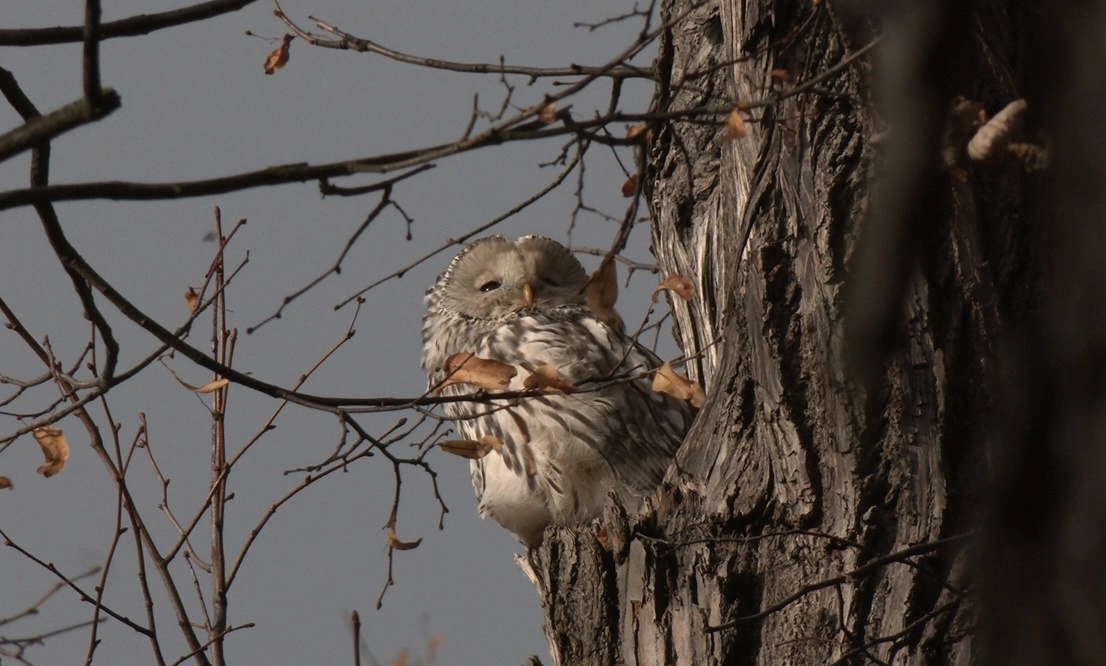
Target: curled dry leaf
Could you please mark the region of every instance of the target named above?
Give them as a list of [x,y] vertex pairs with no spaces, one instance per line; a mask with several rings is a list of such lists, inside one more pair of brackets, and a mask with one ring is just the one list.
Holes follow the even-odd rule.
[[556,104],[550,102],[541,107],[537,115],[539,121],[544,124],[549,124],[553,122],[557,119],[557,109]]
[[1051,151],[1048,146],[1042,146],[1027,142],[1020,142],[1007,145],[1007,151],[1010,158],[1025,171],[1033,173],[1047,170],[1051,162]]
[[37,469],[38,473],[46,477],[54,476],[63,470],[69,457],[69,446],[62,430],[53,426],[43,426],[33,430],[33,435],[43,451],[45,463]]
[[198,292],[192,287],[189,286],[184,296],[190,313],[195,312],[199,304],[200,297]]
[[202,386],[191,388],[194,392],[202,394],[214,392],[226,386],[230,383],[228,379],[224,378],[220,378]]
[[492,391],[501,391],[506,389],[518,371],[511,365],[490,359],[485,359],[466,352],[452,354],[446,361],[445,369],[448,374],[446,378],[435,388],[435,392],[440,392],[443,388],[455,384],[471,384]]
[[648,123],[644,123],[627,128],[626,139],[634,139],[643,136],[648,141],[652,141],[654,137],[654,132],[652,127]]
[[666,361],[656,372],[651,389],[657,392],[668,394],[687,401],[696,408],[702,407],[705,402],[705,393],[700,385],[675,372],[670,363]]
[[621,192],[622,196],[627,198],[632,197],[636,194],[637,191],[638,179],[636,175],[631,175],[623,184],[621,187]]
[[687,302],[693,298],[695,291],[695,287],[691,280],[683,276],[676,274],[669,274],[655,289],[652,295],[652,302],[657,303],[661,291],[671,291]]
[[723,142],[730,142],[745,137],[748,133],[748,128],[744,119],[741,115],[738,109],[734,108],[728,115],[726,119],[726,129],[723,133],[721,138]]
[[624,323],[614,308],[618,295],[617,274],[612,255],[608,255],[593,274],[584,290],[585,302],[596,318],[619,332],[624,332]]
[[940,165],[962,182],[968,177],[963,170],[963,159],[968,141],[986,119],[984,107],[981,103],[958,95],[952,100],[946,119],[941,142],[940,157]]
[[576,385],[560,374],[556,367],[549,365],[540,365],[529,376],[524,379],[523,385],[526,390],[540,390],[547,393],[571,393],[576,391]]
[[206,384],[197,386],[188,383],[184,381],[170,368],[166,366],[177,381],[183,386],[189,390],[198,393],[209,393],[219,389],[229,384],[229,380],[225,378],[218,378]]
[[501,451],[502,445],[499,439],[491,435],[487,435],[478,440],[447,440],[439,443],[439,447],[447,453],[472,460],[478,460],[483,458],[493,451]]
[[1011,102],[994,116],[980,127],[968,143],[967,150],[969,157],[976,161],[987,161],[1003,157],[1006,153],[1006,148],[1020,131],[1023,120],[1027,110],[1027,103],[1023,98]]
[[0,489],[12,489],[13,485],[9,477],[5,476],[0,476]]
[[290,43],[295,37],[290,34],[285,34],[281,45],[269,54],[264,64],[264,72],[267,76],[273,74],[284,66],[289,61],[289,49]]
[[411,550],[417,547],[421,544],[421,538],[411,542],[405,542],[400,540],[397,536],[394,526],[388,526],[388,545],[390,549],[397,550]]

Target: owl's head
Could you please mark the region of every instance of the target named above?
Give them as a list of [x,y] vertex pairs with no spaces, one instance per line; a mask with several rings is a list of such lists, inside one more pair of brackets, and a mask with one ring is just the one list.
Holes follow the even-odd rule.
[[553,240],[535,235],[526,236],[515,241],[496,235],[475,241],[462,251],[439,278],[435,288],[439,307],[443,310],[476,319],[498,319],[528,308],[542,308],[584,303],[583,290],[589,280],[586,271],[567,248]]

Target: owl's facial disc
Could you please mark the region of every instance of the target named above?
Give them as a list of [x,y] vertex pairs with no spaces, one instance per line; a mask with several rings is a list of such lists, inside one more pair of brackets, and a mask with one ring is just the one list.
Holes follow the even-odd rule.
[[499,254],[494,264],[470,275],[458,276],[465,281],[458,286],[469,294],[470,306],[467,310],[470,314],[483,318],[496,319],[533,306],[537,295],[531,284],[530,272],[521,256],[513,252]]

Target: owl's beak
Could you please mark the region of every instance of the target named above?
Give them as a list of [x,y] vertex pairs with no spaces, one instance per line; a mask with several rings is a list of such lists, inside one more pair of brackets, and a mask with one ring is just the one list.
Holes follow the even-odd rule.
[[528,308],[532,306],[533,302],[533,292],[531,287],[528,283],[524,283],[521,288],[522,300],[524,307]]

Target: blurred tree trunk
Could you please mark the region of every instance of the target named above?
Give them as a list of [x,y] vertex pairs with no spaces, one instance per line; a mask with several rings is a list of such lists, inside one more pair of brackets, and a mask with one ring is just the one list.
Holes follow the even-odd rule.
[[[746,103],[747,136],[728,140],[718,124],[677,122],[658,127],[646,154],[655,251],[664,267],[698,281],[697,298],[676,304],[677,331],[686,350],[702,352],[689,367],[710,395],[649,516],[622,524],[608,517],[606,549],[591,529],[550,531],[529,572],[545,607],[547,635],[557,664],[688,664],[968,663],[979,659],[972,539],[992,465],[997,336],[1032,321],[1039,279],[1036,241],[1025,195],[1037,182],[1014,167],[963,164],[952,174],[938,165],[948,110],[955,94],[978,101],[992,113],[1016,98],[1031,96],[1036,10],[999,1],[910,3],[901,17],[854,14],[848,1],[724,0],[704,5],[667,0],[661,18],[692,12],[665,37],[658,60],[657,111]],[[879,35],[879,49],[863,51]]]

